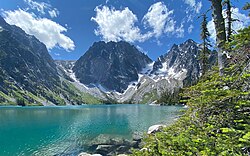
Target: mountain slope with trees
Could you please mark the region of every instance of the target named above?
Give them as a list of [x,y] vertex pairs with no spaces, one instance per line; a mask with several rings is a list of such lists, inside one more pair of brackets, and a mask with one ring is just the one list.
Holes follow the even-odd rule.
[[[186,88],[181,96],[186,100],[182,100],[187,104],[189,108],[181,118],[174,124],[166,128],[161,132],[151,135],[146,136],[143,150],[138,151],[134,151],[133,155],[147,155],[151,156],[162,155],[206,155],[210,156],[217,155],[233,156],[238,155],[250,155],[250,71],[250,26],[240,31],[239,34],[231,36],[231,40],[226,41],[226,34],[220,31],[225,29],[225,25],[221,25],[218,23],[220,28],[216,27],[217,33],[217,46],[222,50],[226,50],[231,57],[223,62],[219,62],[222,56],[220,52],[218,54],[218,67],[215,66],[210,70],[205,73],[196,85]],[[221,18],[216,14],[221,14],[222,8],[221,1],[212,0],[213,12],[213,18]],[[215,19],[215,22],[217,22],[225,19]]]
[[80,90],[76,89],[71,83],[59,75],[56,64],[48,52],[46,46],[33,36],[27,34],[19,27],[7,24],[4,19],[0,17],[0,90],[0,104],[27,105],[60,105],[71,104],[94,103],[101,103],[101,101],[94,97],[88,94],[80,92]]

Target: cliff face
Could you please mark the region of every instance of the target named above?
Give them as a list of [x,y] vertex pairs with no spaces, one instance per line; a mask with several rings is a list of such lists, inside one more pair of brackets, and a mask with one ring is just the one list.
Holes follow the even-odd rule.
[[122,92],[127,88],[130,82],[138,80],[138,74],[146,65],[153,61],[149,57],[139,51],[133,46],[128,43],[124,42],[107,42],[109,43],[102,42],[98,42],[93,44],[89,49],[75,64],[73,70],[76,76],[80,82],[88,86],[92,85],[101,87],[107,90]]
[[167,74],[178,73],[183,70],[187,70],[186,77],[184,80],[184,85],[189,85],[197,81],[201,75],[201,69],[200,64],[198,59],[199,55],[199,45],[192,40],[190,39],[185,42],[179,45],[173,45],[169,52],[167,53],[163,56],[159,57],[157,61],[155,62],[153,66],[153,70],[150,74],[160,74],[160,71],[167,71]]
[[[59,77],[57,71],[56,66],[53,60],[49,54],[45,45],[38,40],[33,36],[27,35],[23,30],[18,27],[7,24],[1,16],[0,18],[0,25],[2,29],[0,33],[0,69],[2,73],[2,78],[10,82],[16,86],[16,87],[24,89],[29,91],[35,93],[38,86],[41,86],[46,88],[53,89],[53,87],[59,83]],[[5,91],[7,86],[1,86],[0,90]]]
[[100,103],[99,99],[94,97],[88,93],[82,92],[71,84],[73,80],[64,78],[64,77],[47,50],[46,46],[33,36],[26,34],[21,28],[7,24],[4,19],[0,16],[0,104],[18,104],[25,105],[23,104],[42,105],[59,105],[72,104],[95,103]]

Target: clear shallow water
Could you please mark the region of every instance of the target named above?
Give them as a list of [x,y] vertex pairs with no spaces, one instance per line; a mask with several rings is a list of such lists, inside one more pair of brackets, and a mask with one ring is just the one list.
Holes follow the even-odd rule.
[[0,107],[0,156],[25,155],[76,155],[84,150],[84,145],[100,135],[105,135],[117,137],[122,137],[127,139],[131,139],[134,132],[146,132],[149,126],[156,124],[170,124],[176,116],[179,115],[179,110],[183,108],[179,106],[164,106],[134,105],[94,105],[96,106],[62,107]]

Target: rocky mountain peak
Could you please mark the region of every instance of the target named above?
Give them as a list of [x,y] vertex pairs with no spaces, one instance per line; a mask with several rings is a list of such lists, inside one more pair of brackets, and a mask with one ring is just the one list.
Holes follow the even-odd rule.
[[196,81],[199,78],[200,74],[200,67],[198,59],[199,52],[199,48],[197,43],[191,39],[188,39],[188,40],[178,45],[174,44],[170,50],[164,55],[159,57],[155,62],[153,66],[153,71],[152,69],[151,74],[157,75],[162,74],[163,71],[165,71],[165,76],[167,76],[170,74],[177,74],[181,72],[186,71],[186,81],[188,78],[188,82],[185,83],[187,84],[192,81]]
[[101,88],[105,88],[105,90],[111,90],[115,91],[122,92],[127,88],[131,81],[138,81],[138,73],[148,64],[152,62],[152,61],[148,56],[136,49],[136,47],[131,45],[128,43],[123,41],[117,42],[106,42],[101,41],[93,44],[89,49],[75,64],[73,70],[76,76],[79,80],[82,83],[89,86],[98,86]]

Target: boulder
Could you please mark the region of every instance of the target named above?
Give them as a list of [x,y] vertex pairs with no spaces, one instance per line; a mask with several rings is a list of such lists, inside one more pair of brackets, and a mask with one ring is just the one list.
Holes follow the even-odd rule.
[[161,125],[154,125],[150,127],[149,128],[147,132],[147,134],[154,134],[154,133],[162,131],[163,128],[167,126],[165,125],[159,124]]
[[84,152],[81,153],[77,156],[103,156],[100,154],[92,154],[94,155]]
[[141,141],[143,137],[143,133],[139,132],[134,132],[132,138],[133,136],[133,140],[136,141]]
[[128,152],[130,148],[130,146],[121,146],[117,148],[116,151],[118,154],[123,154]]
[[98,145],[96,149],[96,153],[104,155],[106,155],[111,152],[115,149],[115,146],[113,145]]
[[93,139],[89,144],[92,145],[118,145],[123,144],[124,140],[123,138],[111,136],[112,135],[101,134],[100,135]]

